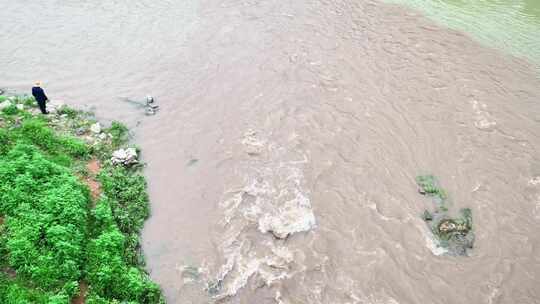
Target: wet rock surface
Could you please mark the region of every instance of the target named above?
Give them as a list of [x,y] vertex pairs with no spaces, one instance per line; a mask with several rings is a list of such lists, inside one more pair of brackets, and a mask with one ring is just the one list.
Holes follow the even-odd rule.
[[91,132],[95,134],[100,134],[101,132],[101,127],[100,123],[94,123],[96,124],[92,124],[90,127]]
[[138,157],[137,152],[135,148],[128,148],[124,149],[119,149],[113,152],[111,159],[111,162],[115,165],[120,165],[129,166],[138,163]]
[[461,209],[458,216],[452,217],[449,213],[449,205],[447,193],[440,187],[436,178],[430,174],[424,176],[418,176],[416,180],[419,187],[419,192],[423,195],[431,197],[435,207],[433,212],[425,210],[422,217],[429,227],[438,246],[444,249],[444,254],[455,256],[468,256],[468,250],[473,248],[475,237],[473,229],[472,211],[468,208]]
[[155,98],[149,95],[142,101],[129,98],[121,98],[121,100],[132,105],[137,108],[144,110],[144,114],[147,116],[151,116],[156,114],[159,109],[159,107],[156,103]]

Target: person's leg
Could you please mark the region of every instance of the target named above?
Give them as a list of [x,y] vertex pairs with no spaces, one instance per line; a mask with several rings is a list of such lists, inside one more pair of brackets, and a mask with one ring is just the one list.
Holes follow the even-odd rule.
[[37,102],[42,114],[48,114],[47,110],[46,112],[46,107],[45,102],[37,101],[39,102]]

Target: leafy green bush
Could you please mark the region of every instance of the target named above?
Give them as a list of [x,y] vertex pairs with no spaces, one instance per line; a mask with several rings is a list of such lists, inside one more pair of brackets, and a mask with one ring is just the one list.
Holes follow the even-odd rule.
[[11,144],[11,137],[9,131],[3,128],[0,128],[0,155],[2,155],[8,152]]
[[50,295],[42,291],[34,290],[23,285],[22,283],[10,278],[6,275],[0,272],[0,303],[8,304],[31,303],[48,303],[49,297]]
[[[116,223],[117,219],[113,214],[110,203],[112,201],[106,197],[103,197],[93,211],[93,219],[94,223],[93,227],[99,227],[94,232],[96,237],[91,240],[88,246],[87,280],[92,287],[92,294],[90,303],[105,303],[103,299],[115,299],[122,302],[128,301],[134,301],[134,303],[164,303],[159,287],[149,279],[148,275],[140,269],[140,265],[134,262],[130,257],[132,249],[128,248],[127,236],[121,232]],[[138,245],[138,235],[136,241]]]
[[2,110],[3,113],[7,115],[15,115],[19,113],[19,111],[15,104],[13,104],[8,106],[3,109]]
[[5,247],[9,253],[7,259],[9,265],[15,269],[17,273],[48,289],[59,289],[65,282],[78,280],[81,276],[83,253],[89,196],[88,190],[71,174],[70,170],[46,159],[32,146],[19,144],[0,161],[0,178],[3,182],[0,186],[0,213],[5,216],[5,233],[7,237]]
[[78,282],[73,282],[67,283],[62,290],[58,294],[54,294],[29,285],[21,280],[16,278],[10,278],[6,275],[0,272],[0,303],[5,304],[20,304],[24,303],[43,304],[64,304],[69,303],[69,299],[76,293],[78,292]]
[[109,198],[112,211],[115,220],[120,230],[124,233],[129,234],[133,233],[138,234],[142,228],[145,221],[149,215],[148,198],[146,191],[146,183],[143,176],[123,167],[118,166],[107,168],[98,176],[102,186],[103,193]]
[[128,138],[128,128],[123,124],[119,122],[115,121],[113,121],[110,128],[106,131],[112,135],[112,141],[114,146],[117,147],[126,142]]
[[57,111],[59,115],[67,115],[68,118],[73,119],[77,117],[79,113],[79,111],[64,105],[65,106],[61,106]]
[[440,187],[439,186],[434,176],[432,175],[425,175],[421,176],[418,176],[416,179],[417,183],[421,188],[427,195],[439,197],[442,201],[443,200],[447,199],[447,195],[445,191]]
[[[89,157],[109,158],[113,146],[127,141],[127,128],[119,123],[113,123],[110,129],[114,141],[113,145],[102,144],[101,150],[91,149],[82,141],[76,138],[57,134],[48,124],[48,118],[42,116],[34,117],[26,111],[19,111],[16,117],[9,111],[0,112],[0,216],[4,220],[0,227],[0,266],[16,270],[16,278],[11,278],[0,271],[0,303],[28,303],[67,304],[79,291],[79,283],[82,279],[90,285],[85,303],[164,303],[159,286],[152,282],[144,270],[140,250],[139,233],[149,213],[145,179],[133,168],[129,170],[108,164],[99,176],[103,191],[102,197],[93,210],[88,187],[81,183],[78,176],[90,177],[85,165]],[[72,116],[79,112],[65,108],[62,113]],[[16,102],[34,102],[29,96]]]
[[139,233],[142,228],[144,221],[149,216],[148,199],[144,177],[134,171],[119,167],[108,167],[102,171],[99,177],[102,187],[102,197],[92,213],[94,237],[88,247],[88,257],[87,280],[91,285],[93,289],[90,303],[104,303],[102,299],[116,299],[120,301],[133,301],[137,303],[164,303],[159,287],[149,279],[148,275],[142,270],[139,239]]
[[25,96],[23,97],[22,98],[22,104],[23,104],[28,107],[37,107],[37,103],[34,97],[32,96]]
[[40,147],[42,151],[51,156],[57,156],[64,154],[71,159],[73,157],[85,157],[89,155],[89,150],[85,143],[78,139],[72,137],[56,135],[52,129],[46,126],[45,122],[39,119],[32,118],[24,121],[19,128],[15,128],[11,130],[12,134],[11,137],[15,140]]
[[92,287],[92,291],[102,297],[124,301],[135,301],[141,303],[158,303],[160,296],[160,291],[158,286],[150,281],[147,275],[136,267],[127,265],[123,258],[125,237],[119,230],[112,227],[109,230],[105,231],[90,243],[88,249],[89,254],[88,259],[88,273],[87,278]]

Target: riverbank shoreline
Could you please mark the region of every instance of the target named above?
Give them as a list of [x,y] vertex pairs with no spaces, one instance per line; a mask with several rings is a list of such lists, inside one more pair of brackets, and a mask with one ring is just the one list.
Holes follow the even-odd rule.
[[[164,303],[160,288],[149,279],[140,245],[140,231],[149,214],[149,204],[145,180],[141,173],[144,165],[137,160],[139,151],[129,148],[129,130],[119,122],[113,122],[109,128],[102,127],[92,114],[53,102],[48,104],[49,116],[39,113],[34,98],[22,95],[0,96],[0,175],[2,179],[0,198],[0,264],[4,270],[0,275],[0,303],[84,303],[97,304],[118,301],[134,301],[138,303]],[[125,150],[138,152],[128,159],[121,159]]]

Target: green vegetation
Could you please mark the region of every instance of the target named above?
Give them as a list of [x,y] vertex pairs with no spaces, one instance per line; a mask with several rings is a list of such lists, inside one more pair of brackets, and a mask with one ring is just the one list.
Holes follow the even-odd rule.
[[0,299],[6,303],[12,304],[19,303],[65,303],[65,299],[62,301],[56,301],[54,300],[59,297],[51,293],[35,289],[27,285],[19,279],[9,277],[9,276],[4,273],[0,273]]
[[421,189],[425,193],[431,196],[436,196],[440,198],[442,200],[446,200],[447,196],[444,190],[438,186],[438,184],[436,181],[434,176],[430,175],[426,175],[424,176],[418,176],[416,180]]
[[[108,160],[113,149],[125,144],[127,140],[127,128],[116,121],[106,132],[105,140],[87,133],[76,137],[77,128],[89,126],[95,121],[86,114],[66,107],[60,108],[54,116],[33,115],[26,107],[36,104],[25,97],[10,98],[11,104],[0,111],[0,203],[0,303],[68,303],[80,293],[79,285],[82,281],[89,286],[85,303],[164,303],[159,286],[152,282],[144,269],[144,261],[140,249],[139,233],[149,213],[148,198],[144,177],[140,173],[140,167],[125,168],[121,166],[113,166]],[[89,189],[83,179],[96,178],[102,185],[102,194],[96,203],[92,201]],[[86,163],[92,158],[99,158],[103,167],[97,177],[86,168]],[[6,96],[0,96],[0,102],[6,101]]]
[[145,220],[149,214],[145,180],[141,175],[133,174],[127,169],[120,167],[109,167],[101,172],[99,178],[103,188],[103,195],[96,206],[92,213],[93,224],[92,239],[88,247],[88,282],[93,282],[93,289],[90,295],[91,303],[108,303],[101,301],[102,297],[135,301],[142,303],[159,303],[161,299],[161,293],[159,288],[155,283],[151,282],[139,266],[145,265],[140,251],[139,234]]
[[58,115],[66,115],[68,118],[73,119],[77,118],[77,117],[80,113],[80,112],[74,109],[70,108],[66,106],[62,106],[57,110]]
[[472,216],[472,211],[468,208],[460,209],[458,217],[451,217],[449,213],[449,206],[448,197],[445,191],[440,187],[436,178],[432,175],[424,175],[416,178],[420,193],[431,197],[436,209],[432,212],[425,210],[422,217],[429,226],[440,246],[448,250],[449,255],[466,255],[468,249],[473,248],[474,238]]
[[463,235],[468,233],[472,228],[472,214],[470,208],[460,209],[460,217],[453,219],[445,219],[440,221],[437,227],[437,231],[439,236],[443,241],[447,242],[453,239],[458,235]]
[[33,146],[19,143],[0,159],[0,180],[4,181],[0,187],[0,212],[5,218],[5,228],[0,246],[5,254],[7,265],[17,271],[17,275],[27,279],[46,290],[54,290],[67,299],[72,295],[63,294],[63,286],[75,283],[82,275],[83,252],[88,218],[88,206],[89,202],[88,191],[67,168],[49,161]]
[[118,146],[119,146],[126,141],[127,141],[128,137],[128,130],[126,126],[119,122],[115,121],[113,121],[110,128],[108,130],[108,134],[109,132],[112,136],[112,141],[113,145]]

